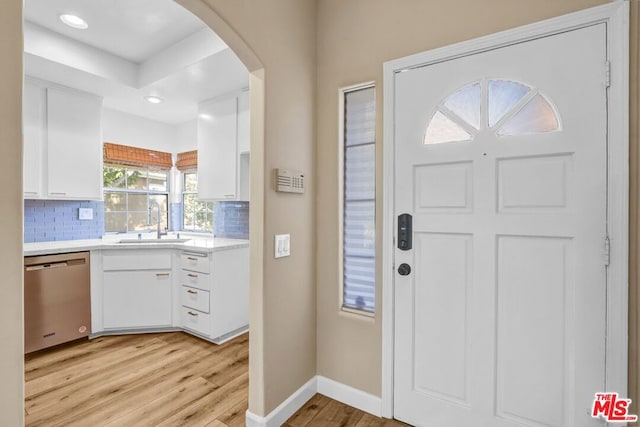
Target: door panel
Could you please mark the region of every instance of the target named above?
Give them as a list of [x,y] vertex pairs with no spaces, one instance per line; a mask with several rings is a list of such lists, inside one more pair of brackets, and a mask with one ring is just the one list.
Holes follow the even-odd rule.
[[[563,426],[564,408],[568,401],[567,392],[569,366],[567,337],[572,331],[566,329],[572,318],[571,302],[574,298],[573,256],[572,239],[523,236],[498,236],[497,330],[496,354],[497,378],[497,415],[528,424],[532,421],[544,425]],[[538,366],[542,369],[530,369]]]
[[456,163],[432,164],[416,166],[414,181],[416,186],[414,208],[416,212],[424,213],[435,212],[445,213],[470,212],[472,208],[472,162],[458,162]]
[[[472,277],[472,236],[467,234],[427,233],[418,233],[415,242],[416,259],[420,266],[429,266],[416,272],[416,282],[427,284],[415,288],[414,302],[416,317],[416,323],[424,326],[419,331],[414,329],[415,355],[416,360],[430,360],[430,364],[416,364],[414,376],[415,389],[422,393],[463,405],[468,405],[468,374],[469,370],[468,325],[467,301]],[[446,288],[438,284],[447,283]]]
[[588,415],[594,393],[605,389],[606,269],[602,254],[606,233],[607,121],[604,67],[607,58],[605,25],[599,24],[414,69],[395,75],[395,214],[412,213],[414,249],[395,252],[395,265],[411,264],[412,274],[395,277],[394,413],[397,418],[419,426],[555,426],[560,427],[600,425]]

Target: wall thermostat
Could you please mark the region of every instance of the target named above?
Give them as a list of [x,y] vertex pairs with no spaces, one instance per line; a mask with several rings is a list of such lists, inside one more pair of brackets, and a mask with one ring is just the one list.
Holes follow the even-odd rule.
[[285,169],[279,168],[275,170],[276,180],[276,191],[280,192],[299,193],[304,193],[305,185],[304,179],[305,180],[304,176],[301,172]]

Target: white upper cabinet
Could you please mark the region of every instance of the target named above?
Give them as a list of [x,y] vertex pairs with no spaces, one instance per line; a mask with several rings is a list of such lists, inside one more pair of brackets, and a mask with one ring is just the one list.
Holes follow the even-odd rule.
[[24,167],[24,198],[95,200],[102,200],[102,147],[101,128],[102,98],[95,96],[29,78],[25,80],[23,103]]
[[250,120],[249,91],[243,91],[238,96],[238,147],[238,152],[241,154],[246,153],[250,151]]
[[238,97],[238,150],[239,154],[238,163],[238,195],[237,199],[243,201],[250,201],[250,115],[249,92],[244,90]]
[[25,198],[32,198],[41,196],[42,172],[42,161],[43,147],[45,142],[46,120],[46,88],[30,80],[25,80],[23,110],[23,157],[24,161],[23,176],[23,189]]
[[47,132],[48,140],[48,170],[47,177],[49,197],[56,197],[82,199],[102,199],[102,163],[101,118],[102,102],[101,98],[69,90],[64,90],[56,88],[47,88],[48,126]]
[[238,100],[236,96],[217,99],[200,104],[198,122],[198,195],[201,200],[235,200],[237,196],[237,173],[238,151],[237,139],[238,109]]

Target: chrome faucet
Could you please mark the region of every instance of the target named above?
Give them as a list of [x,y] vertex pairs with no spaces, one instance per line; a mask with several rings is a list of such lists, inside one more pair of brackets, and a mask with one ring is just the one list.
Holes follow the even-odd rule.
[[154,206],[157,208],[157,214],[156,218],[157,222],[157,239],[161,239],[161,236],[166,235],[167,235],[167,231],[161,231],[161,210],[160,206],[158,202],[152,199],[149,203],[149,216],[150,218],[152,214],[152,210]]

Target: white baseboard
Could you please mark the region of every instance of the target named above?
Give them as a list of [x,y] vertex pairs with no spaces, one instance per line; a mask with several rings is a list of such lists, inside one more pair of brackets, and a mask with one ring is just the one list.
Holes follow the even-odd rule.
[[314,377],[305,384],[265,417],[258,416],[247,410],[246,415],[246,427],[279,427],[304,405],[310,399],[317,393],[317,377]]
[[381,398],[362,391],[319,375],[314,377],[305,384],[265,417],[258,416],[247,410],[246,415],[246,427],[279,427],[304,405],[311,398],[317,393],[322,394],[330,398],[363,411],[379,417],[381,416]]
[[381,417],[381,398],[344,384],[338,382],[322,376],[317,376],[317,392],[337,401],[371,414],[378,417]]

